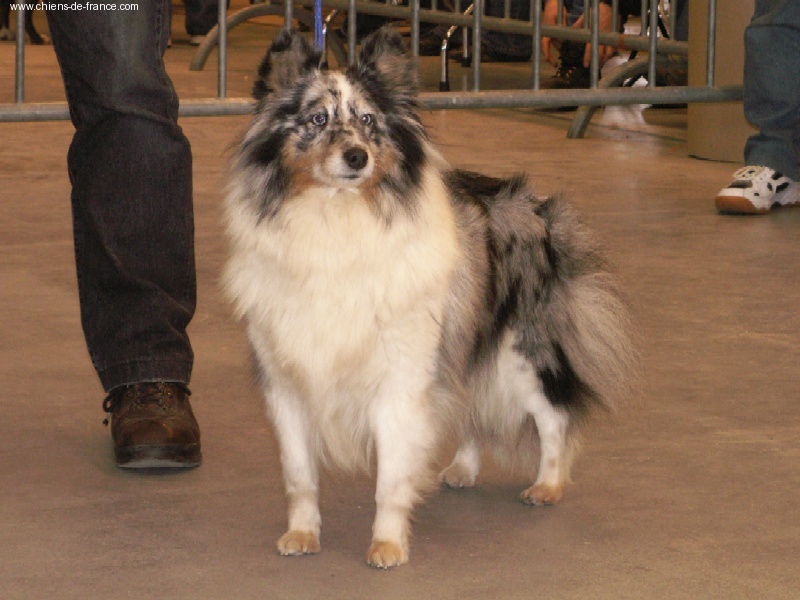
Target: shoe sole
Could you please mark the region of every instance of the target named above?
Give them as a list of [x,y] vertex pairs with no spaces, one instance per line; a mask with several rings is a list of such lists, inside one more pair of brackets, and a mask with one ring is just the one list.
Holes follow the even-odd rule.
[[140,446],[118,450],[115,455],[117,466],[124,469],[190,469],[199,466],[202,461],[199,445],[194,444],[187,446]]
[[764,214],[770,212],[771,208],[762,209],[755,206],[748,200],[740,196],[717,196],[715,199],[715,205],[718,211],[723,214],[730,214],[751,215]]
[[774,209],[783,208],[795,208],[800,207],[800,201],[783,204],[777,202],[772,204],[771,207],[764,209],[756,207],[748,200],[739,196],[717,196],[715,199],[715,204],[718,211],[722,214],[745,215],[759,215],[769,213]]

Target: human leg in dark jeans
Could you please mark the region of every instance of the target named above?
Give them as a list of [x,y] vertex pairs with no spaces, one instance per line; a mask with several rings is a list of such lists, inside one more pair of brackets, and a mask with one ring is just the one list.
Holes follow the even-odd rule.
[[169,34],[169,1],[141,2],[136,11],[48,11],[48,19],[76,132],[67,157],[72,193],[75,245],[82,323],[92,361],[109,396],[105,406],[112,414],[112,432],[118,465],[127,467],[194,466],[200,462],[199,432],[187,400],[193,357],[186,329],[195,309],[196,291],[193,242],[191,147],[177,124],[178,98],[164,68],[163,57]]

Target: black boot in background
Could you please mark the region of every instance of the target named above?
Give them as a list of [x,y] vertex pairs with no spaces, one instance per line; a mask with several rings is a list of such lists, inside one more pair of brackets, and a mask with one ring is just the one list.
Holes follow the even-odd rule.
[[590,71],[589,67],[584,67],[583,62],[585,47],[584,43],[566,40],[561,43],[559,65],[556,73],[545,87],[551,89],[589,89],[591,80]]

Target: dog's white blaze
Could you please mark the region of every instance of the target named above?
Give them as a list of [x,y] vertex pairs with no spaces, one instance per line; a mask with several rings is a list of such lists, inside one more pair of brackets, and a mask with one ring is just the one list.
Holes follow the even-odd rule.
[[[328,106],[329,113],[338,115],[338,122],[331,124],[340,129],[337,135],[339,142],[331,145],[331,151],[322,162],[314,165],[312,168],[314,179],[324,185],[353,188],[357,187],[371,176],[375,167],[375,158],[359,127],[358,118],[368,110],[361,96],[353,91],[353,87],[341,73],[330,73],[326,83],[336,88],[338,95],[330,97],[336,98],[336,106]],[[356,172],[344,160],[344,151],[353,146],[358,146],[367,152],[368,160],[364,168]],[[356,107],[357,115],[353,116],[350,112],[352,106]]]

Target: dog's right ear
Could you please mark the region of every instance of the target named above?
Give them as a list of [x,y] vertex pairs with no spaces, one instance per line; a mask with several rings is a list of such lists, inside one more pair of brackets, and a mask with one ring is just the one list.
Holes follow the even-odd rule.
[[275,39],[260,65],[258,71],[258,77],[253,88],[253,95],[256,100],[260,100],[272,92],[293,86],[301,77],[318,68],[320,61],[321,53],[314,50],[304,37],[293,31],[282,29]]

